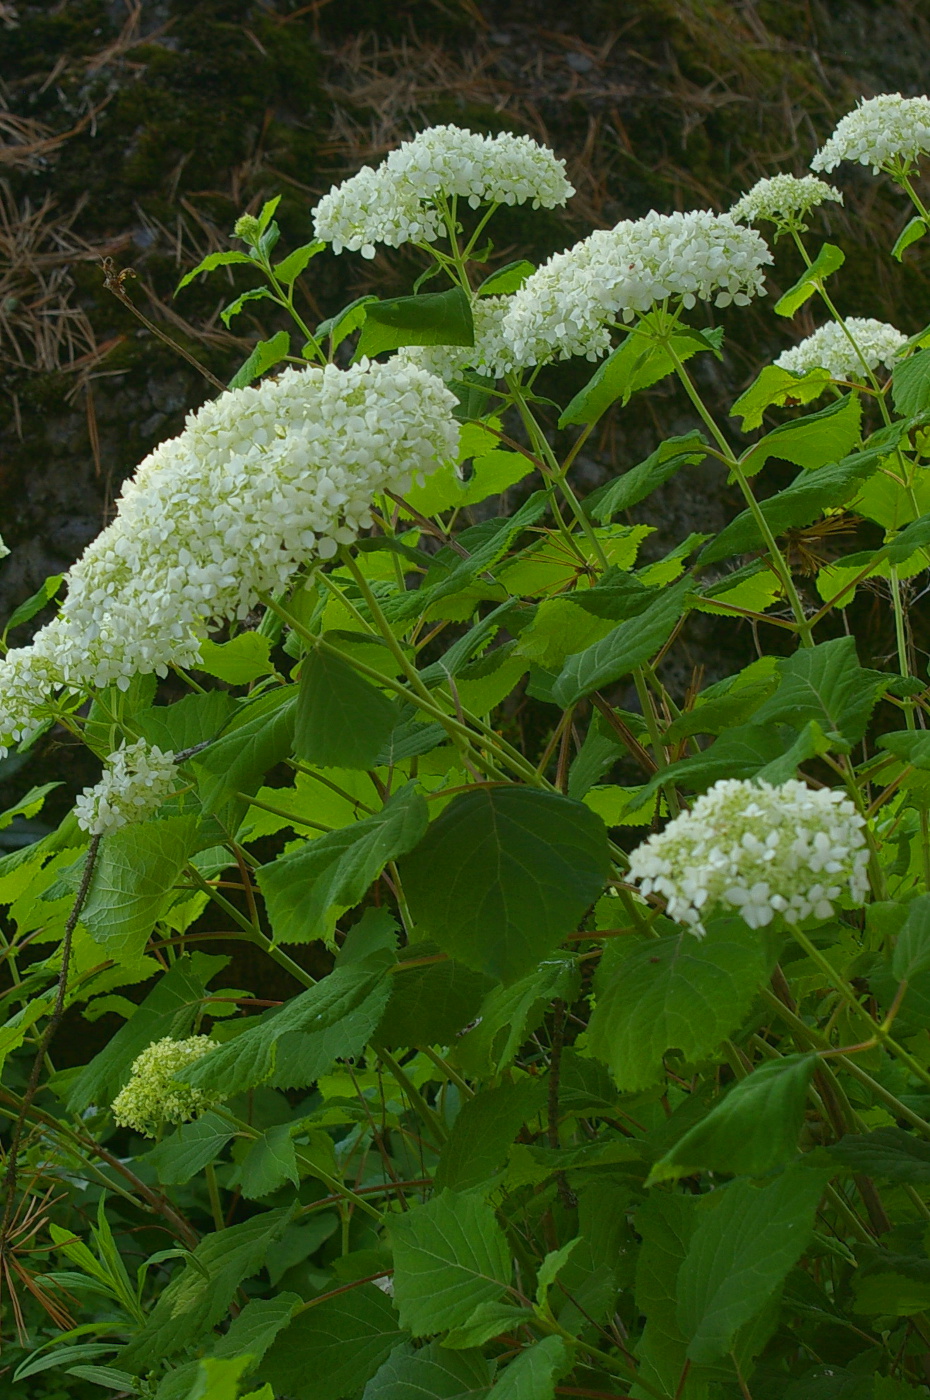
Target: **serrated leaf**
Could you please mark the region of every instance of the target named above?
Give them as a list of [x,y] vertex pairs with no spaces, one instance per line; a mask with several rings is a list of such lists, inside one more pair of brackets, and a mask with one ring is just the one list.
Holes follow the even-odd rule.
[[569,1372],[574,1364],[574,1357],[560,1337],[550,1336],[526,1348],[498,1374],[494,1388],[497,1400],[554,1400],[556,1382]]
[[663,1058],[670,1049],[678,1049],[688,1061],[705,1057],[741,1023],[769,966],[769,955],[760,936],[735,918],[712,920],[703,940],[685,932],[637,943],[628,953],[603,959],[595,982],[596,1004],[589,1026],[590,1051],[609,1066],[619,1088],[636,1092],[660,1081],[664,1074]]
[[652,1169],[647,1185],[704,1170],[759,1177],[795,1158],[797,1141],[803,1120],[808,1086],[819,1057],[813,1054],[795,1054],[764,1063],[732,1087],[699,1123],[692,1127]]
[[194,1252],[194,1260],[173,1277],[161,1295],[142,1329],[117,1358],[119,1364],[145,1371],[164,1357],[173,1355],[200,1337],[225,1315],[239,1285],[263,1267],[268,1248],[280,1237],[292,1217],[292,1208],[259,1214],[241,1224],[207,1235]]
[[817,412],[780,425],[768,433],[742,455],[740,465],[745,476],[753,476],[772,458],[784,459],[808,470],[815,470],[845,457],[859,440],[862,411],[858,394],[849,393]]
[[296,709],[294,741],[295,753],[305,761],[318,766],[371,769],[396,725],[399,717],[397,705],[346,661],[320,650],[314,650],[304,659]]
[[541,1078],[524,1078],[483,1091],[463,1104],[441,1153],[434,1179],[434,1190],[446,1188],[463,1191],[485,1183],[505,1161],[509,1149],[521,1127],[540,1111],[546,1101],[547,1083]]
[[248,1354],[234,1357],[222,1358],[209,1357],[201,1359],[198,1364],[197,1375],[187,1400],[237,1400],[240,1391],[239,1382],[241,1377],[248,1372],[253,1360]]
[[317,326],[315,334],[318,341],[330,335],[334,351],[350,334],[359,328],[365,319],[365,308],[379,299],[370,294],[355,299],[334,316],[326,319]]
[[251,1143],[239,1166],[238,1183],[244,1197],[253,1200],[273,1192],[289,1180],[296,1188],[300,1185],[295,1145],[291,1136],[290,1125],[285,1123],[272,1126]]
[[361,1400],[412,1400],[413,1396],[441,1400],[481,1400],[490,1393],[492,1373],[491,1363],[477,1350],[460,1351],[448,1350],[435,1342],[415,1351],[407,1345],[397,1348],[368,1383]]
[[916,897],[907,907],[907,916],[898,935],[892,959],[892,969],[894,976],[902,980],[908,980],[930,968],[930,895],[925,894]]
[[273,268],[274,274],[281,283],[292,284],[304,270],[311,260],[315,256],[325,248],[326,244],[321,239],[306,244],[296,249]]
[[814,720],[825,734],[837,733],[851,746],[862,739],[872,710],[891,679],[887,674],[863,668],[859,665],[854,637],[840,637],[813,647],[800,649],[791,656],[779,661],[780,684],[774,694],[755,712],[754,721],[757,726],[785,722],[799,730]]
[[830,1153],[852,1173],[863,1173],[886,1180],[914,1185],[926,1185],[930,1180],[930,1143],[896,1126],[889,1126],[864,1135],[847,1134],[829,1148]]
[[474,327],[469,299],[461,288],[457,287],[445,292],[401,297],[369,303],[353,361],[411,345],[459,345],[470,346],[474,344]]
[[220,813],[228,809],[235,815],[235,826],[245,805],[237,799],[236,793],[254,794],[268,769],[289,755],[292,749],[297,697],[296,687],[287,686],[264,695],[242,708],[236,719],[227,724],[223,735],[192,760],[192,766],[200,777],[200,796],[205,813]]
[[401,866],[401,875],[411,912],[419,927],[459,962],[509,983],[521,977],[557,946],[599,894],[609,871],[606,831],[601,820],[581,804],[555,794],[504,785],[485,786],[454,798]]
[[391,1220],[390,1229],[395,1261],[395,1299],[403,1325],[418,1337],[465,1325],[480,1304],[499,1300],[510,1282],[511,1264],[510,1248],[490,1206],[478,1198],[445,1190],[423,1205]]
[[930,350],[920,349],[906,358],[897,362],[893,370],[891,388],[895,408],[904,418],[914,416],[930,406]]
[[731,416],[742,416],[741,430],[746,432],[759,427],[762,423],[764,410],[770,406],[798,403],[805,404],[819,397],[828,388],[831,377],[827,369],[815,369],[799,375],[775,365],[766,365],[755,381],[733,404]]
[[425,800],[410,783],[391,798],[381,812],[316,839],[285,854],[259,869],[257,876],[278,942],[304,942],[329,935],[336,914],[359,902],[388,862],[413,849],[427,829],[428,809]]
[[229,389],[237,389],[245,387],[288,356],[290,352],[290,332],[280,331],[268,340],[259,341],[251,353],[227,385]]
[[221,266],[237,264],[248,264],[254,266],[253,260],[246,253],[236,250],[225,250],[212,253],[207,256],[192,270],[183,277],[176,287],[174,295],[199,276],[211,272]]
[[787,317],[792,315],[817,291],[817,284],[839,269],[845,261],[845,256],[841,249],[829,243],[824,243],[815,259],[793,286],[787,290],[774,306],[776,314]]
[[286,1330],[278,1336],[271,1351],[259,1368],[258,1378],[270,1382],[276,1394],[294,1395],[303,1400],[342,1400],[355,1395],[408,1334],[400,1328],[391,1300],[373,1284],[364,1284],[301,1309]]
[[599,687],[622,678],[651,658],[665,645],[679,620],[687,609],[687,595],[694,586],[689,576],[659,591],[654,601],[636,617],[621,623],[603,638],[584,650],[568,657],[552,689],[553,700],[566,708]]
[[466,1073],[477,1078],[486,1078],[498,1073],[513,1057],[528,1034],[540,1024],[546,1009],[555,996],[571,1002],[578,993],[578,970],[570,955],[558,955],[542,961],[532,972],[509,987],[500,986],[491,991],[481,1005],[477,1025],[458,1041],[455,1052],[457,1062],[462,1065]]
[[535,270],[534,264],[525,259],[520,259],[504,265],[493,272],[478,286],[476,296],[499,295],[507,295],[517,291]]
[[145,1156],[145,1163],[155,1167],[159,1181],[167,1185],[186,1184],[209,1163],[217,1159],[225,1146],[233,1138],[235,1130],[227,1121],[210,1111],[194,1121],[182,1124]]
[[[493,985],[490,979],[446,957],[443,961],[397,970],[391,976],[391,997],[377,1033],[377,1042],[389,1047],[449,1044],[455,1035],[476,1017],[483,998]],[[438,951],[438,944],[417,943],[408,956],[415,962],[419,956],[429,956]]]
[[197,846],[198,818],[193,815],[180,815],[128,825],[108,834],[101,843],[90,889],[81,917],[92,938],[105,950],[107,957],[132,958],[141,954],[156,923],[163,915],[174,896],[174,885]]
[[901,263],[905,251],[927,233],[927,224],[924,218],[918,215],[911,219],[898,237],[892,249],[892,256]]
[[693,430],[686,434],[667,438],[647,459],[623,474],[589,499],[586,504],[589,514],[602,523],[644,500],[656,489],[667,482],[684,466],[700,464],[706,458],[705,439],[700,432]]
[[220,313],[222,322],[229,328],[231,322],[247,303],[258,300],[269,299],[276,299],[270,288],[262,286],[244,292],[225,307]]
[[688,1356],[694,1363],[712,1363],[731,1350],[737,1330],[762,1310],[806,1247],[812,1231],[814,1215],[827,1179],[826,1174],[801,1165],[789,1168],[772,1181],[760,1187],[745,1179],[734,1182],[721,1193],[721,1199],[702,1211],[678,1278],[678,1320],[689,1342]]
[[224,643],[216,643],[206,638],[201,644],[201,660],[196,669],[233,685],[244,685],[275,671],[270,659],[271,639],[256,632],[246,631]]

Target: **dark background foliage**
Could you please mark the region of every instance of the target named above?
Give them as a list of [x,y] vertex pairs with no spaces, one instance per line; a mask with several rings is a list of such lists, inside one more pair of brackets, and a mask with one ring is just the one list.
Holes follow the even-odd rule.
[[[229,295],[215,277],[171,295],[181,274],[207,252],[225,246],[234,217],[280,191],[284,247],[311,236],[309,209],[324,190],[426,124],[449,121],[483,130],[525,131],[565,156],[578,193],[565,213],[513,212],[500,221],[493,261],[508,261],[512,244],[542,257],[591,230],[647,211],[706,206],[721,210],[763,173],[805,171],[811,152],[860,94],[922,91],[930,22],[919,0],[743,0],[505,0],[344,0],[73,0],[36,4],[0,3],[0,521],[13,555],[0,568],[0,614],[69,565],[110,516],[120,483],[150,448],[182,427],[184,414],[214,390],[187,362],[144,327],[104,287],[100,261],[107,256],[135,275],[126,285],[137,307],[219,377],[227,380],[268,324],[243,313],[228,331],[218,315]],[[909,333],[922,328],[925,286],[917,257],[893,278],[887,250],[906,217],[889,185],[854,169],[845,179],[846,204],[825,221],[849,253],[835,284],[843,311],[887,318]],[[575,470],[586,488],[642,459],[662,436],[689,428],[688,407],[668,382],[608,415]],[[766,303],[740,314],[723,364],[700,365],[706,393],[722,405],[750,380],[762,361],[814,326],[803,316],[777,326]],[[720,529],[728,509],[725,482],[705,471],[699,489],[684,475],[653,497],[643,518],[657,528],[643,553],[658,557],[691,531]],[[382,295],[406,289],[414,261],[401,251],[367,262],[348,254],[314,261],[305,314],[320,317],[375,286]],[[677,685],[687,685],[690,665],[721,675],[753,654],[748,628],[705,619],[691,629]],[[855,623],[874,655],[891,649],[864,596]],[[776,292],[798,275],[792,248],[778,247],[771,283]],[[29,763],[33,782],[63,766],[56,738]],[[73,783],[84,781],[84,757],[75,756]],[[585,378],[581,363],[561,373],[565,377]]]

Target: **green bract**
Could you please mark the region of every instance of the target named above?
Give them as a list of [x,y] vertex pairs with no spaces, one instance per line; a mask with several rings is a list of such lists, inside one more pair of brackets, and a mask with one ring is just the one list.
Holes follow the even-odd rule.
[[[816,300],[820,328],[735,393],[742,370],[706,311],[763,295],[770,250],[757,232],[709,210],[649,215],[591,235],[537,270],[522,256],[490,269],[487,230],[500,203],[550,209],[570,196],[561,161],[525,136],[486,137],[444,126],[424,132],[320,201],[316,241],[279,255],[275,200],[235,224],[239,248],[212,254],[185,276],[251,273],[223,314],[287,312],[294,330],[272,325],[218,397],[142,464],[105,533],[11,616],[22,627],[64,591],[57,617],[0,660],[0,743],[52,756],[66,733],[105,773],[40,841],[30,825],[55,783],[31,787],[0,823],[25,841],[0,860],[4,950],[2,1299],[21,1328],[4,1375],[25,1400],[84,1400],[98,1389],[155,1400],[552,1400],[560,1394],[663,1400],[898,1400],[927,1393],[930,1334],[930,703],[913,602],[930,550],[930,355],[925,338],[843,313],[845,254],[832,242],[808,251],[801,233],[838,195],[819,181],[774,175],[740,202],[739,217],[773,219],[798,254],[772,332]],[[338,253],[404,244],[424,265],[409,295],[362,296],[313,328],[302,320],[294,284]],[[818,160],[878,163],[915,202],[920,233],[930,222],[909,177],[924,141],[925,99],[884,98],[860,107]],[[597,424],[660,381],[675,427],[586,493],[575,467]],[[731,517],[643,559],[674,480],[698,500],[721,467],[734,490]],[[697,662],[707,613],[731,633],[741,669],[703,681]],[[735,427],[716,421],[699,390],[702,365],[733,380]],[[553,364],[574,354],[591,360],[586,384]],[[861,627],[860,587],[884,633]]]

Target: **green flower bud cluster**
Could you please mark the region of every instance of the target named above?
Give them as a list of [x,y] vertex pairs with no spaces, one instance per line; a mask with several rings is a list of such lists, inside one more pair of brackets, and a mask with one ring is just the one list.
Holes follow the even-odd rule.
[[132,1066],[129,1080],[113,1101],[112,1112],[116,1123],[135,1130],[144,1136],[155,1137],[166,1123],[179,1124],[199,1116],[215,1102],[205,1092],[175,1082],[175,1075],[215,1047],[213,1042],[208,1036],[198,1035],[180,1041],[167,1037],[151,1044],[137,1057]]

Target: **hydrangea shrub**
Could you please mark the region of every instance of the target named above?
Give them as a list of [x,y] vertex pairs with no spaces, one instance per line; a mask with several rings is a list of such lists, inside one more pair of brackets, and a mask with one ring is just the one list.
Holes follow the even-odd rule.
[[[237,221],[233,246],[190,271],[181,284],[225,266],[252,276],[224,315],[272,302],[294,325],[261,341],[229,385],[143,462],[122,491],[114,519],[67,573],[53,617],[0,659],[0,745],[15,763],[55,735],[85,744],[102,769],[56,830],[0,858],[5,1020],[0,1036],[4,1162],[0,1231],[4,1385],[30,1400],[113,1394],[156,1400],[385,1400],[634,1396],[638,1400],[895,1400],[930,1391],[930,689],[915,633],[930,542],[930,330],[843,314],[840,247],[812,234],[844,198],[816,176],[773,173],[724,211],[655,212],[590,234],[540,267],[494,254],[494,213],[503,204],[553,209],[574,194],[562,161],[531,139],[435,126],[327,194],[314,210],[316,242],[281,254],[273,202]],[[918,191],[930,100],[889,94],[860,103],[812,161],[818,171],[856,161],[889,179],[916,210],[890,255],[919,259],[930,218]],[[573,468],[604,412],[663,380],[693,422],[586,494]],[[366,257],[407,244],[424,269],[409,297],[364,298],[318,326],[305,322],[294,290],[332,255]],[[721,531],[690,536],[662,560],[640,561],[653,492],[676,475],[723,469],[739,507]],[[731,421],[718,421],[702,396],[703,365],[727,375],[742,306],[767,294],[791,344],[735,394]],[[734,675],[679,689],[692,613],[754,638],[755,658]],[[848,607],[862,588],[886,611],[891,658],[862,655]],[[56,1046],[108,1014],[116,1027],[102,1048],[56,1067]],[[243,944],[275,977],[237,988],[228,951]],[[775,289],[770,242],[786,238],[798,280]],[[33,788],[0,822],[36,816],[49,789]],[[59,594],[53,579],[10,622],[31,621]],[[588,382],[558,398],[571,359]]]

